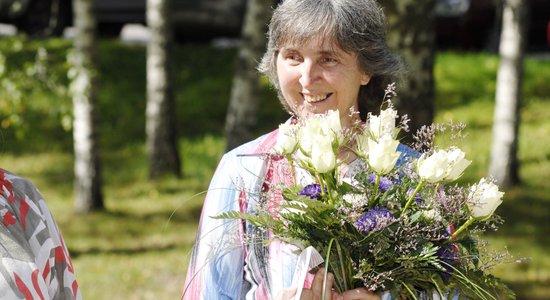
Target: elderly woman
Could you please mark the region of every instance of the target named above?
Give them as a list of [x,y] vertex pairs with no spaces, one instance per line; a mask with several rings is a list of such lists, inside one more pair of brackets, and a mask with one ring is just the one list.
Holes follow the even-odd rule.
[[[259,67],[260,71],[267,75],[277,90],[281,102],[292,117],[290,121],[333,110],[339,110],[342,127],[349,127],[358,118],[365,119],[370,109],[378,107],[388,83],[392,82],[401,69],[400,61],[389,51],[385,37],[384,25],[385,19],[382,10],[374,0],[286,0],[275,9],[270,25],[268,47]],[[264,241],[271,238],[268,233],[243,221],[213,219],[209,217],[228,211],[254,211],[264,199],[257,196],[274,184],[288,182],[284,162],[265,158],[275,144],[278,132],[274,131],[229,152],[222,159],[213,178],[206,197],[186,280],[183,299],[289,299],[294,296],[292,281],[297,258],[295,247],[273,239],[267,246]],[[363,288],[338,293],[331,291],[332,278],[329,274],[327,292],[334,299],[378,299],[379,296]],[[307,284],[301,299],[321,299],[323,276],[317,275]],[[339,153],[339,160],[345,164],[356,159],[352,152]],[[350,114],[351,109],[359,114]]]

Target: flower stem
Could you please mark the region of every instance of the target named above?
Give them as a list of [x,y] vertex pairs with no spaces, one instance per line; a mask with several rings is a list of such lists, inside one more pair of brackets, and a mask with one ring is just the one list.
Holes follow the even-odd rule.
[[319,185],[321,189],[321,195],[323,196],[325,195],[324,188],[324,184],[322,179],[320,175],[321,174],[316,174],[316,177]]
[[381,177],[379,174],[376,174],[375,184],[375,188],[374,192],[375,198],[378,194],[379,188],[379,185]]
[[452,241],[463,231],[475,221],[475,218],[471,216],[470,217],[458,230],[457,230],[449,237],[448,241],[450,242]]
[[406,203],[406,204],[401,213],[402,216],[408,208],[410,206],[416,195],[425,182],[424,180],[421,180],[414,191],[410,196]]
[[294,167],[292,156],[291,154],[287,155],[286,157],[289,164],[291,174],[294,186],[295,185],[297,184],[295,168]]

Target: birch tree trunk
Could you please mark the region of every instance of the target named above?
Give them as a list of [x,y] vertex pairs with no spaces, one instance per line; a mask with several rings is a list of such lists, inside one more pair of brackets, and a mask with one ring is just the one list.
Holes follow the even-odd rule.
[[97,71],[96,54],[96,39],[95,35],[96,23],[92,8],[92,0],[75,0],[74,5],[74,21],[76,32],[74,43],[74,50],[70,58],[72,62],[71,79],[71,90],[73,99],[74,115],[73,130],[75,161],[75,211],[79,213],[85,213],[103,208],[102,183],[100,169],[100,164],[98,142],[97,107],[97,84],[96,75]]
[[247,0],[247,9],[241,35],[242,39],[242,43],[240,47],[236,64],[236,70],[233,81],[229,105],[226,117],[226,123],[225,127],[227,142],[227,150],[230,150],[252,138],[253,130],[257,122],[258,106],[258,102],[260,91],[260,76],[256,69],[258,63],[265,50],[266,39],[265,35],[273,1],[263,0]]
[[175,117],[175,102],[173,88],[173,75],[170,65],[172,46],[172,30],[169,15],[170,0],[147,0],[147,23],[151,31],[150,39],[147,49],[147,97],[146,120],[147,149],[149,161],[149,178],[155,178],[162,174],[170,173],[181,177],[180,157],[178,151]]
[[435,10],[436,0],[381,0],[380,2],[386,12],[389,27],[388,40],[390,47],[401,56],[407,69],[407,73],[401,82],[397,82],[397,95],[395,101],[401,115],[407,114],[410,119],[410,134],[414,133],[423,125],[427,125],[433,123],[435,94],[434,81],[435,39]]
[[499,50],[500,56],[500,63],[497,75],[496,99],[489,173],[500,186],[509,186],[519,183],[519,177],[518,173],[519,163],[517,156],[518,147],[519,111],[523,73],[523,64],[527,8],[524,0],[505,0],[503,9],[502,28]]

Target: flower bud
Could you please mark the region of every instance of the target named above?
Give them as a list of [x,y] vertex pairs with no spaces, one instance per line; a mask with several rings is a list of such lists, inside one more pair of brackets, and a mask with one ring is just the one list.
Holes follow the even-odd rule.
[[368,163],[373,171],[380,175],[386,174],[391,171],[394,167],[399,157],[400,157],[400,153],[397,149],[399,142],[393,139],[389,136],[384,136],[377,142],[369,138],[368,145],[369,150],[368,157]]
[[335,169],[336,165],[336,155],[334,152],[331,141],[328,139],[319,139],[316,144],[312,144],[310,161],[313,167],[317,172],[322,173],[327,173]]
[[475,218],[480,219],[484,219],[488,218],[493,214],[496,209],[502,202],[502,197],[504,193],[499,191],[498,186],[493,183],[488,181],[483,177],[478,184],[472,186],[466,202],[471,214]]
[[296,125],[283,123],[279,125],[279,132],[277,138],[277,142],[274,148],[275,152],[281,154],[286,155],[294,153],[296,149],[297,145],[296,129]]

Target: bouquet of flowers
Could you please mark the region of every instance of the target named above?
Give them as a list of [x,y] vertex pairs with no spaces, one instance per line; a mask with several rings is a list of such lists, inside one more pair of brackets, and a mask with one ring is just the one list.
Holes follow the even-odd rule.
[[[232,212],[221,214],[217,218],[240,218],[271,231],[274,236],[303,249],[311,245],[325,257],[326,268],[335,275],[335,289],[342,291],[365,286],[372,291],[389,291],[394,298],[417,298],[423,290],[448,298],[455,296],[477,299],[497,299],[504,295],[513,297],[513,292],[486,271],[477,234],[495,224],[494,212],[501,202],[503,194],[490,180],[482,179],[477,183],[467,187],[450,184],[460,177],[471,162],[465,158],[465,153],[455,146],[445,149],[434,147],[420,151],[403,145],[396,139],[399,131],[397,112],[387,100],[387,107],[377,115],[369,115],[367,122],[355,124],[351,130],[342,130],[338,111],[330,111],[293,124],[287,123],[280,125],[279,139],[272,155],[282,156],[288,160],[294,183],[289,186],[280,186],[279,191],[283,199],[276,211],[266,210],[253,213]],[[352,151],[357,158],[342,172],[343,166],[337,157],[343,150]],[[305,172],[311,180],[308,185],[296,179],[297,171]]]

